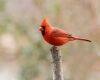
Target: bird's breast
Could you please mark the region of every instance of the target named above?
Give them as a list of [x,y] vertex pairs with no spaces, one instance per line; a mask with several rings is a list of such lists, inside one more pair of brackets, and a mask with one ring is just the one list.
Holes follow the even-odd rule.
[[47,42],[51,44],[51,45],[58,46],[62,45],[70,41],[68,38],[62,37],[54,37],[50,35],[46,35],[48,36],[44,36],[44,38]]

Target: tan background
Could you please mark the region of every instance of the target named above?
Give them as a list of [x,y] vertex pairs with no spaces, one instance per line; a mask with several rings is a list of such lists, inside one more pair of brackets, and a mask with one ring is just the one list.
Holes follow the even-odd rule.
[[43,18],[47,17],[50,24],[57,27],[57,26],[63,29],[67,32],[72,34],[77,37],[86,38],[92,40],[92,43],[89,43],[78,41],[71,42],[59,48],[62,50],[63,65],[63,69],[64,79],[67,80],[100,80],[100,0],[0,0],[0,80],[52,80],[52,72],[51,68],[52,62],[50,53],[50,49],[51,45],[47,44],[42,38],[41,34],[38,30],[39,25],[40,25]]

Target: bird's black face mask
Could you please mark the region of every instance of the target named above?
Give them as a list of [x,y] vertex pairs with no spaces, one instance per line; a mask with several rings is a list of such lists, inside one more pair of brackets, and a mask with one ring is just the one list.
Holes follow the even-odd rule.
[[45,35],[45,31],[46,27],[45,26],[41,26],[42,29],[41,32],[43,36]]

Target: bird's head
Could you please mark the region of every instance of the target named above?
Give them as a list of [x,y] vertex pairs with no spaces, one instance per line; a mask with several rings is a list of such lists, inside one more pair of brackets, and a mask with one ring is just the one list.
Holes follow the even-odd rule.
[[46,35],[44,34],[50,30],[50,26],[47,21],[46,17],[42,22],[40,27],[39,28],[39,29],[42,33],[42,35]]

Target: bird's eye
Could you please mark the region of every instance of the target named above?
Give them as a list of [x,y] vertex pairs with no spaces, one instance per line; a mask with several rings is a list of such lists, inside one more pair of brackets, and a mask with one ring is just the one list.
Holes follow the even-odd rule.
[[44,29],[47,27],[44,26],[40,26]]

